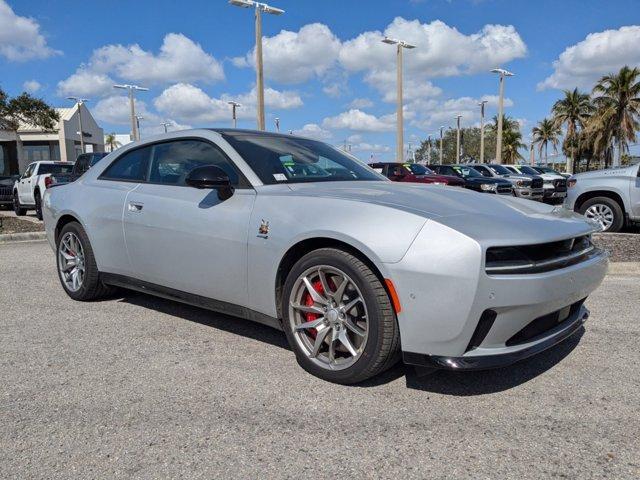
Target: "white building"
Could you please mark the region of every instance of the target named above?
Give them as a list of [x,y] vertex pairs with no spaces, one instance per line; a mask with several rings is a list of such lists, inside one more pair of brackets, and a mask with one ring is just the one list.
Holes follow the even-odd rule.
[[48,131],[26,124],[21,124],[17,132],[5,131],[0,131],[0,171],[0,175],[6,175],[22,173],[28,164],[34,161],[54,160],[59,161],[74,161],[81,150],[78,108],[81,108],[83,138],[85,143],[85,152],[104,151],[104,134],[103,129],[99,127],[86,106],[77,104],[69,108],[56,108],[60,118],[52,130]]
[[107,137],[110,135],[105,135],[105,139],[104,141],[105,147],[104,151],[109,152],[113,151],[127,144],[132,142],[130,134],[114,134],[113,145],[110,145]]

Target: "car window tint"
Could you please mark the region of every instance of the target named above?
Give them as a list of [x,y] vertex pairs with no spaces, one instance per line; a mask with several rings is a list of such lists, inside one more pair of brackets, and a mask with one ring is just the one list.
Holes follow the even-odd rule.
[[490,177],[492,176],[490,172],[489,172],[487,168],[480,166],[475,166],[474,168],[484,176],[486,177]]
[[41,164],[38,171],[38,175],[48,174],[71,173],[73,166],[72,162],[67,164]]
[[113,180],[132,181],[145,181],[150,151],[150,147],[142,147],[126,153],[117,158],[105,171],[100,178]]
[[237,185],[239,180],[238,174],[226,156],[221,150],[209,143],[197,140],[179,140],[154,145],[149,178],[150,183],[186,186],[185,180],[189,172],[195,168],[206,165],[214,165],[226,172],[232,185]]

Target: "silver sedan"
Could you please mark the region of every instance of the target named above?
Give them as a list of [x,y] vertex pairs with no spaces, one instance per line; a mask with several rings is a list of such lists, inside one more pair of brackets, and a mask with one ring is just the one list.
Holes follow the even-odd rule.
[[86,301],[109,295],[120,286],[264,323],[284,331],[301,366],[316,376],[338,383],[356,383],[378,374],[402,358],[408,364],[452,369],[477,369],[504,366],[551,347],[580,329],[588,314],[583,301],[602,282],[607,266],[607,256],[591,244],[590,234],[598,228],[569,211],[521,199],[480,194],[467,190],[417,184],[393,183],[353,157],[329,145],[310,139],[254,131],[198,129],[171,133],[133,143],[115,151],[73,183],[49,188],[44,198],[44,217],[48,240],[55,252],[61,286],[72,299]]

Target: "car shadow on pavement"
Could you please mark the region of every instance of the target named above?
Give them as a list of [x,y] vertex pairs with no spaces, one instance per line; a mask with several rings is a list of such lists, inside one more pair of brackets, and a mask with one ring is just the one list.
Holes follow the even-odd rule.
[[409,388],[446,395],[461,396],[471,396],[495,393],[511,389],[531,380],[556,366],[576,348],[585,330],[583,326],[578,332],[561,343],[541,353],[507,367],[490,370],[462,372],[456,372],[440,370],[424,376],[419,376],[413,368],[406,366],[406,383]]
[[119,301],[153,310],[207,326],[267,343],[271,345],[290,350],[287,340],[284,333],[273,328],[252,321],[226,315],[201,308],[153,296],[131,291],[122,296]]

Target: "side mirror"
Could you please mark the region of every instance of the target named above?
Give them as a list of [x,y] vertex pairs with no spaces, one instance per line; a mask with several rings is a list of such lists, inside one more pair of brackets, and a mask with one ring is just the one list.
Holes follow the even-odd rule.
[[233,194],[233,188],[230,183],[230,180],[226,172],[219,167],[212,165],[206,165],[204,166],[196,167],[189,172],[184,182],[189,186],[200,189],[217,189],[219,198],[224,201]]

